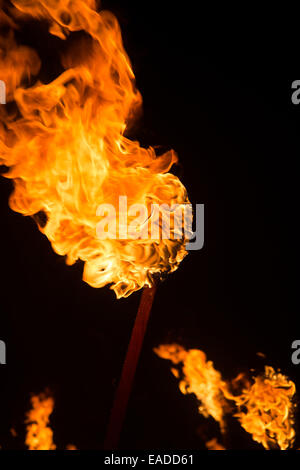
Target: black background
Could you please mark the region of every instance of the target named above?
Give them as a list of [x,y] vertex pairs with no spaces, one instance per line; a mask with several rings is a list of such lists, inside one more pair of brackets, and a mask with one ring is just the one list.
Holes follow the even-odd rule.
[[[212,15],[196,8],[195,2],[180,7],[172,2],[121,2],[106,0],[102,5],[116,14],[121,24],[125,46],[131,60],[144,101],[143,111],[132,136],[139,139],[143,146],[160,144],[165,148],[173,148],[179,153],[180,165],[175,170],[187,188],[192,203],[205,203],[205,246],[203,250],[190,253],[178,270],[160,285],[152,312],[123,432],[120,448],[153,449],[205,448],[203,439],[217,435],[217,426],[198,415],[196,399],[180,394],[177,381],[171,374],[169,363],[155,356],[152,348],[162,343],[175,341],[185,346],[202,349],[227,379],[252,368],[262,372],[265,363],[280,368],[300,386],[300,366],[293,366],[291,344],[299,338],[295,272],[297,245],[295,231],[298,216],[296,163],[299,153],[300,109],[291,103],[291,83],[298,75],[283,79],[276,73],[262,70],[269,41],[261,44],[250,29],[228,41],[229,24],[219,30]],[[29,406],[30,393],[40,393],[48,386],[55,398],[55,409],[51,421],[56,445],[61,449],[72,442],[80,449],[101,449],[109,412],[139,301],[140,292],[118,302],[110,288],[93,289],[81,280],[82,263],[67,268],[63,259],[53,252],[48,241],[37,229],[34,221],[11,211],[7,203],[12,187],[10,181],[1,178],[1,310],[0,337],[7,343],[7,366],[0,366],[0,444],[4,448],[24,448],[24,415]],[[43,59],[42,76],[54,77],[58,71],[58,54],[62,41],[48,36],[40,25],[30,23],[17,34],[19,40],[34,47]],[[247,434],[232,421],[228,445],[233,449],[260,449]],[[12,426],[19,435],[14,439],[9,432]],[[259,358],[256,352],[264,352],[266,359]]]

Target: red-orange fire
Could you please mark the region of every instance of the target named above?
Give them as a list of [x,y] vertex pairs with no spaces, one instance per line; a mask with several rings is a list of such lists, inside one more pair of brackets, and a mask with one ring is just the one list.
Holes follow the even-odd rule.
[[[51,397],[48,392],[32,396],[31,401],[32,408],[26,415],[25,423],[27,424],[26,429],[27,432],[25,442],[29,450],[55,450],[56,446],[53,442],[53,432],[50,425],[50,415],[52,414],[54,407],[54,400],[52,396]],[[65,450],[77,450],[76,446],[72,444],[68,444]],[[12,430],[15,436],[16,436],[16,432]]]
[[265,373],[253,378],[254,382],[243,387],[242,393],[236,396],[229,392],[227,388],[222,388],[227,399],[234,401],[239,411],[235,415],[245,430],[252,435],[254,440],[263,445],[266,449],[270,449],[278,447],[283,451],[291,447],[295,439],[294,418],[294,410],[295,406],[293,401],[296,391],[295,384],[280,372],[276,372],[271,366],[265,366]]
[[[178,158],[172,150],[158,157],[153,148],[146,149],[126,137],[127,130],[142,102],[141,96],[135,86],[135,79],[129,59],[123,47],[119,25],[115,17],[108,11],[97,12],[95,0],[12,0],[13,8],[0,10],[0,26],[6,26],[6,34],[0,37],[0,77],[6,84],[8,105],[0,107],[0,162],[11,169],[4,175],[14,181],[14,191],[10,198],[10,208],[29,217],[43,211],[47,219],[46,225],[39,228],[49,239],[55,252],[65,256],[69,265],[81,260],[85,263],[83,279],[93,287],[102,287],[109,283],[118,297],[125,297],[146,285],[151,287],[154,274],[174,271],[187,253],[184,239],[150,239],[99,239],[95,230],[99,221],[96,210],[100,205],[109,204],[115,208],[118,221],[125,215],[119,207],[119,196],[127,196],[128,206],[141,203],[149,209],[150,218],[152,204],[185,205],[189,202],[186,191],[179,179],[168,172]],[[60,58],[63,73],[47,84],[37,79],[43,61],[33,49],[18,44],[14,36],[19,23],[28,19],[47,22],[50,34],[58,37],[67,44]],[[69,44],[68,36],[77,31],[86,32],[82,35]]]
[[[293,400],[296,392],[295,384],[280,372],[276,372],[272,367],[265,367],[265,372],[249,381],[242,373],[232,382],[225,382],[219,372],[215,370],[213,363],[207,360],[205,354],[199,350],[187,350],[176,344],[163,345],[153,350],[162,358],[171,360],[177,367],[171,369],[173,374],[180,379],[179,387],[182,393],[194,394],[199,402],[199,412],[205,417],[211,416],[218,422],[223,433],[227,431],[225,424],[225,418],[227,414],[232,412],[232,402],[236,407],[235,416],[246,431],[251,434],[254,440],[263,445],[265,449],[279,448],[285,450],[292,447],[295,439],[294,418],[295,405]],[[213,441],[208,444],[212,446],[217,443]],[[237,393],[231,392],[238,389]]]
[[53,442],[53,432],[49,425],[49,418],[53,410],[54,404],[53,398],[44,394],[40,394],[39,396],[32,396],[31,400],[32,408],[28,413],[25,421],[27,424],[26,428],[27,432],[25,443],[29,450],[53,450],[57,448]]

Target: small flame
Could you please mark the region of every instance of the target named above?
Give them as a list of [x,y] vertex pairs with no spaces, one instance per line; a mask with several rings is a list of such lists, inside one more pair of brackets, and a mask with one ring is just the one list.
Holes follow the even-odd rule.
[[216,438],[214,438],[209,441],[205,442],[207,443],[205,444],[208,450],[226,450],[226,448],[221,444],[220,444]]
[[[110,284],[118,298],[127,296],[146,285],[152,286],[154,274],[175,271],[186,254],[184,237],[176,239],[174,225],[171,239],[98,239],[95,229],[99,220],[96,209],[102,204],[110,204],[115,208],[118,220],[124,215],[118,208],[118,195],[127,196],[128,206],[143,204],[151,211],[152,204],[185,205],[189,203],[186,190],[178,178],[169,172],[177,157],[173,149],[158,157],[153,148],[143,149],[138,142],[130,140],[124,135],[143,101],[135,86],[135,79],[129,59],[123,47],[119,25],[112,13],[105,11],[97,12],[95,0],[12,0],[14,8],[6,12],[0,10],[0,26],[5,25],[9,32],[5,37],[0,37],[0,77],[6,84],[8,106],[0,106],[0,162],[11,169],[4,175],[14,181],[14,191],[10,198],[10,208],[28,217],[40,213],[46,214],[46,223],[40,230],[49,240],[55,252],[66,257],[67,264],[72,265],[79,259],[84,262],[83,280],[95,288]],[[41,67],[41,59],[33,49],[17,44],[14,34],[18,22],[31,18],[49,23],[49,33],[58,37],[67,44],[61,57],[62,74],[49,83],[33,82]],[[66,39],[75,31],[85,31],[85,37],[76,36],[71,44]]]
[[27,414],[25,422],[27,423],[26,429],[27,431],[25,443],[30,450],[55,450],[56,446],[53,442],[53,434],[52,430],[49,426],[49,419],[54,407],[54,401],[52,397],[47,396],[43,394],[31,396],[31,401],[32,409]]
[[[277,446],[282,450],[286,450],[292,446],[295,440],[294,417],[295,406],[293,401],[296,391],[295,383],[279,372],[275,372],[272,367],[266,365],[264,374],[254,377],[252,382],[242,373],[229,383],[223,381],[220,372],[216,371],[211,361],[207,361],[205,353],[199,350],[186,350],[178,344],[171,345],[162,345],[153,350],[162,358],[171,360],[177,366],[182,365],[182,370],[171,368],[172,373],[180,380],[179,385],[181,392],[185,394],[190,393],[195,394],[200,403],[199,412],[205,417],[212,416],[220,425],[221,431],[225,432],[225,415],[232,411],[231,401],[235,403],[237,410],[234,415],[246,431],[252,435],[253,440],[261,444],[268,450]],[[242,393],[233,394],[232,390],[237,390],[242,388]]]
[[73,444],[69,444],[66,446],[66,450],[70,450],[70,451],[74,450],[78,450],[76,446]]
[[175,368],[170,369],[174,376],[180,379],[179,387],[182,394],[195,394],[199,402],[199,411],[206,419],[210,416],[214,418],[220,425],[221,430],[224,430],[224,410],[226,407],[226,402],[221,391],[221,386],[223,382],[221,375],[215,368],[212,361],[207,361],[205,353],[199,350],[186,350],[179,345],[175,344],[169,345],[162,345],[154,349],[157,355],[162,358],[171,360],[174,364],[178,366],[182,365],[181,369]]

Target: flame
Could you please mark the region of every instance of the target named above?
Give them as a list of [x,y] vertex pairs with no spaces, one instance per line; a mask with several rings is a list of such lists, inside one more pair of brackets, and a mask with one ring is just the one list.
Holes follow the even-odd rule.
[[73,444],[69,444],[66,446],[66,450],[70,450],[70,451],[74,450],[78,450],[76,446]]
[[266,365],[264,374],[254,377],[254,383],[244,388],[241,394],[237,396],[232,395],[228,390],[224,389],[225,396],[236,403],[238,411],[235,415],[245,430],[250,433],[255,441],[262,444],[265,449],[271,449],[278,445],[281,450],[285,450],[291,447],[295,439],[294,420],[294,409],[293,398],[296,392],[295,384],[280,372],[276,372],[272,367]]
[[223,381],[220,373],[215,369],[212,361],[207,361],[205,353],[199,350],[186,350],[179,345],[175,344],[169,345],[162,345],[154,349],[157,355],[162,358],[171,360],[177,366],[182,365],[180,372],[177,367],[171,369],[174,376],[180,379],[179,387],[182,394],[195,394],[199,402],[199,411],[206,419],[210,416],[214,418],[220,425],[221,430],[224,430],[224,411],[226,407],[226,402],[222,393],[221,388]]
[[226,450],[226,448],[221,444],[220,444],[216,438],[214,438],[209,441],[205,442],[207,443],[205,444],[208,450]]
[[[181,239],[135,239],[102,240],[97,237],[96,228],[99,218],[96,214],[99,204],[110,204],[114,206],[119,217],[125,215],[118,208],[119,195],[127,196],[128,204],[143,204],[150,208],[152,204],[178,204],[183,207],[189,202],[186,190],[178,178],[169,172],[177,157],[173,149],[158,157],[153,148],[143,149],[138,142],[129,140],[125,135],[143,100],[135,85],[135,79],[129,59],[123,47],[119,25],[115,17],[108,11],[97,12],[95,0],[12,0],[13,8],[0,11],[0,25],[6,25],[6,35],[0,38],[0,77],[6,83],[8,104],[0,106],[0,162],[10,168],[4,176],[13,180],[14,190],[10,198],[10,208],[28,217],[43,212],[46,216],[46,224],[38,229],[47,236],[55,252],[66,257],[67,264],[71,265],[81,259],[84,263],[83,280],[95,288],[110,284],[118,298],[127,296],[146,285],[151,287],[155,273],[163,273],[175,271],[186,254],[184,235]],[[17,44],[13,33],[19,22],[27,19],[48,22],[50,34],[59,37],[66,46],[61,57],[62,73],[49,83],[43,83],[37,78],[42,64],[37,52],[28,47]],[[75,37],[71,43],[67,40],[72,32],[84,31],[85,35]]]
[[54,401],[52,397],[46,396],[44,393],[36,396],[32,396],[31,399],[32,409],[27,414],[25,422],[27,423],[26,429],[27,433],[25,443],[30,450],[55,450],[56,446],[53,442],[53,433],[49,425],[49,417],[53,411]]
[[[185,394],[190,393],[195,394],[200,403],[199,412],[205,417],[212,416],[220,425],[221,431],[225,433],[225,415],[232,412],[231,402],[233,402],[238,410],[233,413],[244,429],[252,435],[253,440],[263,445],[268,450],[277,446],[282,450],[286,450],[292,446],[295,440],[294,417],[295,406],[293,401],[296,391],[295,383],[279,372],[275,372],[272,367],[266,365],[264,374],[259,375],[251,381],[243,374],[239,374],[235,379],[230,382],[223,381],[220,372],[216,371],[211,361],[207,361],[205,353],[199,350],[186,350],[178,344],[160,346],[153,350],[162,358],[171,360],[177,367],[170,370],[180,381],[179,385],[181,392]],[[241,393],[232,393],[242,389]],[[182,371],[177,370],[182,364]]]

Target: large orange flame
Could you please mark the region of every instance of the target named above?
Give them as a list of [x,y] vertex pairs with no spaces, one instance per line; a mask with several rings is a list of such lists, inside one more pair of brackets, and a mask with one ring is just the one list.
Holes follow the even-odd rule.
[[27,431],[25,443],[30,450],[53,450],[57,448],[53,442],[53,433],[49,425],[49,417],[53,411],[54,403],[53,398],[44,394],[41,394],[37,396],[32,396],[31,400],[32,408],[28,413],[26,417],[26,421],[27,425],[26,429]]
[[[250,434],[255,441],[261,444],[267,449],[278,448],[285,450],[292,447],[295,439],[294,418],[294,412],[295,406],[293,400],[296,390],[295,384],[280,372],[276,372],[272,367],[266,365],[264,374],[259,375],[251,381],[246,378],[244,374],[240,374],[237,378],[228,383],[223,380],[220,372],[216,371],[211,361],[207,361],[205,353],[199,350],[186,350],[178,344],[162,345],[153,350],[162,358],[171,360],[177,367],[171,369],[173,374],[180,379],[179,387],[182,393],[195,394],[200,403],[199,412],[205,417],[212,416],[220,425],[221,431],[225,432],[225,415],[233,410],[230,403],[234,402],[237,408],[233,415],[239,420],[242,427]],[[242,389],[240,392],[234,394],[232,390]]]
[[234,401],[238,407],[238,411],[235,415],[245,430],[250,433],[255,441],[262,444],[266,449],[270,449],[278,447],[283,451],[291,447],[295,439],[294,418],[294,407],[293,398],[296,392],[295,384],[280,372],[276,372],[272,367],[266,365],[264,374],[254,377],[254,383],[245,387],[240,395],[235,396],[226,389],[224,389],[224,393],[227,398]]
[[[186,191],[178,178],[168,172],[178,158],[172,150],[158,157],[153,148],[144,149],[137,143],[126,138],[125,133],[142,101],[140,93],[136,90],[134,76],[128,56],[124,50],[119,26],[115,17],[107,11],[97,12],[95,0],[12,0],[13,8],[0,13],[0,26],[6,25],[5,34],[0,39],[0,77],[6,84],[8,106],[0,105],[0,162],[11,169],[5,176],[14,180],[14,191],[10,198],[10,208],[29,217],[40,212],[46,213],[47,223],[39,228],[49,239],[55,252],[65,256],[69,265],[79,259],[85,262],[83,279],[93,287],[101,287],[109,283],[118,297],[125,297],[145,285],[152,286],[153,274],[174,271],[186,254],[184,236],[180,239],[136,239],[100,240],[95,233],[99,218],[96,214],[99,204],[111,204],[118,210],[118,195],[127,196],[128,204],[143,204],[150,208],[151,204],[183,205],[189,203]],[[28,47],[17,44],[13,33],[19,22],[28,18],[49,22],[49,34],[57,36],[67,44],[61,57],[62,74],[48,84],[37,80],[42,61],[36,52]],[[75,38],[70,45],[67,39],[70,33],[83,30],[86,34]]]

